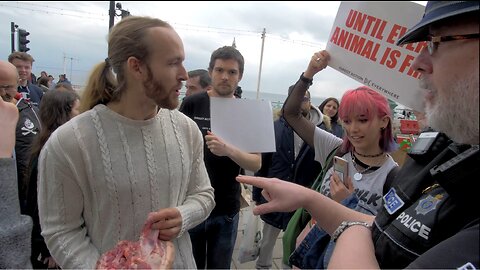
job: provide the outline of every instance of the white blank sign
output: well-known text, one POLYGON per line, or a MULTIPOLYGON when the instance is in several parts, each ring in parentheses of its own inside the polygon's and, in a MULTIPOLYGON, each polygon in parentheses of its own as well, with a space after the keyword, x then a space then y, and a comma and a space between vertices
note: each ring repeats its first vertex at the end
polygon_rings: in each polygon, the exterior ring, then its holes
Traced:
POLYGON ((275 152, 275 137, 274 133, 272 108, 269 101, 259 100, 221 98, 215 97, 210 97, 211 129, 213 133, 221 138, 226 142, 233 145, 246 152, 252 153, 275 152))

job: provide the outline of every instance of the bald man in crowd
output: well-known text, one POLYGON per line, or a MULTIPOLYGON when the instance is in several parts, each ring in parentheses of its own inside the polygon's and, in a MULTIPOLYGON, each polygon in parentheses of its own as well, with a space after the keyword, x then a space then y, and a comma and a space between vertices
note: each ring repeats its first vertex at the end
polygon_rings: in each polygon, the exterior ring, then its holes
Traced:
POLYGON ((32 221, 30 217, 20 214, 20 207, 18 193, 17 174, 15 170, 15 159, 13 156, 13 151, 15 143, 15 128, 19 115, 18 111, 14 105, 5 101, 8 98, 7 93, 12 88, 16 90, 18 82, 18 74, 15 66, 10 63, 0 60, 0 167, 0 215, 2 218, 0 220, 0 268, 16 268, 20 269, 31 268, 30 260, 32 221))

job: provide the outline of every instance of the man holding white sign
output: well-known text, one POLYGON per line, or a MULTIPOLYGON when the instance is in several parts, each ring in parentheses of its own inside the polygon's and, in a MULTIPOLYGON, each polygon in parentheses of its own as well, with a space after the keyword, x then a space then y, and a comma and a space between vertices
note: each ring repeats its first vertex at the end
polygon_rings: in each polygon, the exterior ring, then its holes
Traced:
POLYGON ((206 166, 212 185, 215 190, 215 199, 216 205, 208 219, 189 231, 192 242, 194 255, 198 269, 223 269, 230 268, 231 261, 236 239, 239 218, 241 186, 235 180, 242 168, 255 172, 261 168, 261 155, 257 153, 248 153, 231 144, 227 143, 221 138, 210 131, 211 125, 210 103, 211 97, 226 98, 235 98, 234 93, 243 74, 244 66, 244 58, 238 50, 231 46, 224 46, 213 52, 210 61, 208 70, 212 81, 213 89, 203 93, 186 97, 183 102, 180 110, 196 122, 205 138, 204 157, 206 166))

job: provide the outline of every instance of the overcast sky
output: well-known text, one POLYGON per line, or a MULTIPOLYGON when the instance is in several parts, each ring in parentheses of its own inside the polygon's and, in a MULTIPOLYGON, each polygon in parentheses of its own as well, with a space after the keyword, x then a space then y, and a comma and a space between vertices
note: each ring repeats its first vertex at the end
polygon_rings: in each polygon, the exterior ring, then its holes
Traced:
MULTIPOLYGON (((257 91, 262 43, 262 30, 266 29, 260 85, 260 92, 286 94, 289 85, 293 84, 305 69, 312 54, 325 48, 340 2, 250 2, 246 1, 224 2, 128 2, 121 2, 122 8, 135 15, 156 17, 169 22, 178 32, 184 43, 186 58, 184 64, 187 70, 207 68, 211 53, 216 49, 225 45, 231 45, 234 39, 237 47, 245 59, 245 69, 243 78, 240 84, 245 91, 257 91)), ((58 75, 65 72, 74 84, 84 85, 92 67, 107 57, 107 39, 109 19, 108 15, 109 1, 103 2, 0 2, 0 59, 6 60, 11 52, 11 21, 29 32, 29 53, 34 57, 33 72, 38 76, 43 69, 58 79, 58 75)), ((316 75, 314 85, 310 88, 313 97, 341 97, 345 90, 358 87, 359 83, 332 69, 328 68, 316 75)), ((119 21, 121 17, 116 17, 115 22, 119 21)))

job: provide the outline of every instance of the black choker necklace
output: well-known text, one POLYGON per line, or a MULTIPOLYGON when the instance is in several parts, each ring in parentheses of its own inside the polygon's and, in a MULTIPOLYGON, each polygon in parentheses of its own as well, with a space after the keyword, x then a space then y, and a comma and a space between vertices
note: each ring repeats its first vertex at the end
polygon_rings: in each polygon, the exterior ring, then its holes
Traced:
POLYGON ((378 153, 380 154, 370 155, 366 155, 359 153, 354 149, 354 153, 362 157, 368 157, 372 158, 374 157, 378 157, 384 154, 384 152, 378 153))

